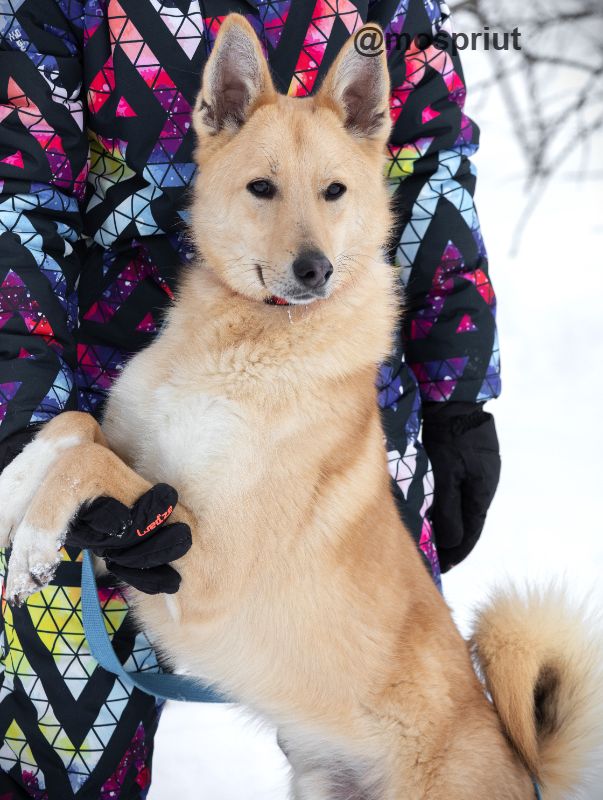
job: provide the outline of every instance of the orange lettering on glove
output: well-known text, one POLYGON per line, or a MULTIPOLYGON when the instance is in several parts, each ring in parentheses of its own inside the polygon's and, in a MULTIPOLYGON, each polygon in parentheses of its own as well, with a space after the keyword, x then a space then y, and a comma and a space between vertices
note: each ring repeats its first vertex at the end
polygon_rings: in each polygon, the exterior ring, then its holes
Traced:
POLYGON ((166 511, 157 515, 157 517, 141 532, 138 528, 136 532, 138 536, 143 537, 158 526, 162 524, 169 516, 173 512, 173 508, 171 505, 166 511))

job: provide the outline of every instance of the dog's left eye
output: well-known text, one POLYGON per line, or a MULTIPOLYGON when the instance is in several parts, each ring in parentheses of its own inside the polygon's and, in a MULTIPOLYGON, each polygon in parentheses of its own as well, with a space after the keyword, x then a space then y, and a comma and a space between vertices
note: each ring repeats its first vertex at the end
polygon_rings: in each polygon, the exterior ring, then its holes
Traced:
POLYGON ((329 185, 326 190, 324 194, 326 200, 335 200, 341 197, 345 192, 347 188, 346 186, 338 182, 334 182, 329 185))
POLYGON ((247 184, 247 189, 254 195, 266 199, 272 198, 276 193, 276 188, 272 182, 264 179, 258 179, 247 184))

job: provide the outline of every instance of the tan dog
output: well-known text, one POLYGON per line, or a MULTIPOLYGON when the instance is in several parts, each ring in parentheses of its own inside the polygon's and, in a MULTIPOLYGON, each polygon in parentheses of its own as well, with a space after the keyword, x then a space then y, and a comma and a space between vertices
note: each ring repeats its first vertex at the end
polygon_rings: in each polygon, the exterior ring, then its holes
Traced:
POLYGON ((67 525, 84 502, 104 493, 130 504, 155 481, 170 482, 181 494, 176 516, 192 525, 194 547, 177 565, 184 582, 173 600, 130 592, 139 623, 174 665, 210 682, 278 726, 293 766, 293 794, 296 800, 479 800, 533 800, 532 774, 541 781, 545 800, 563 799, 581 780, 593 747, 601 743, 601 651, 580 622, 549 597, 503 598, 482 614, 477 627, 476 650, 494 706, 477 679, 467 647, 399 519, 391 494, 374 384, 377 363, 388 354, 396 318, 395 273, 382 256, 390 221, 382 170, 389 125, 386 60, 359 56, 350 42, 341 53, 316 97, 300 100, 277 95, 253 31, 240 16, 225 20, 208 64, 194 120, 200 142, 192 228, 203 259, 189 270, 163 331, 154 344, 131 361, 111 392, 102 429, 87 414, 63 414, 51 422, 0 477, 0 525, 13 539, 7 594, 19 601, 51 578, 67 525))

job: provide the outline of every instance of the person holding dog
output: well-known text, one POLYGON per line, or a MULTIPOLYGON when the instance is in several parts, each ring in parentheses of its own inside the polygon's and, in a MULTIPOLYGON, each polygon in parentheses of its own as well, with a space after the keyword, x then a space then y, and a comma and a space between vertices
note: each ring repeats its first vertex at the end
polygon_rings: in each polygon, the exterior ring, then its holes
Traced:
MULTIPOLYGON (((315 91, 342 44, 366 21, 375 23, 373 38, 356 42, 368 58, 381 47, 389 48, 392 128, 388 170, 396 216, 391 261, 400 269, 405 311, 395 351, 380 371, 377 385, 394 491, 401 514, 435 577, 467 556, 478 540, 497 482, 500 464, 494 423, 482 404, 500 393, 494 293, 488 276, 487 259, 473 202, 474 178, 467 160, 477 149, 478 129, 463 113, 465 89, 457 54, 437 44, 453 34, 446 5, 425 0, 330 1, 182 0, 172 2, 121 0, 22 0, 1 15, 2 47, 0 162, 0 469, 9 463, 45 421, 66 410, 79 409, 100 416, 106 391, 127 357, 151 341, 175 290, 180 266, 193 258, 186 236, 186 191, 193 177, 190 113, 204 65, 224 15, 231 11, 245 13, 261 37, 278 89, 300 98, 315 91)), ((99 498, 75 519, 53 585, 31 596, 21 608, 4 606, 1 698, 0 798, 142 798, 148 792, 154 735, 162 708, 153 698, 128 688, 93 663, 79 617, 81 546, 88 545, 105 558, 110 572, 99 592, 116 651, 133 666, 159 669, 147 639, 133 629, 118 580, 148 592, 177 592, 180 577, 171 565, 191 544, 184 526, 170 525, 169 512, 178 499, 171 487, 158 485, 129 510, 110 498, 99 498), (118 519, 121 527, 119 546, 107 533, 118 519)))

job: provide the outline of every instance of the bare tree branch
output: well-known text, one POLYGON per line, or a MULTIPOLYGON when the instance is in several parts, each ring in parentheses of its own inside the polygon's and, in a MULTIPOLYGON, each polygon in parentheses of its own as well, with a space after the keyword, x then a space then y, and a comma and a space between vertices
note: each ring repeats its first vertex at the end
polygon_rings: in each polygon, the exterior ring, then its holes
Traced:
POLYGON ((521 50, 501 51, 492 48, 488 51, 492 69, 490 75, 471 87, 484 99, 493 91, 497 91, 507 112, 513 134, 524 158, 525 192, 527 199, 513 237, 512 250, 517 252, 524 231, 541 197, 552 180, 603 180, 603 4, 601 0, 450 0, 457 31, 509 33, 517 28, 520 33, 521 50))
POLYGON ((521 34, 521 50, 500 52, 492 49, 488 52, 493 64, 492 76, 477 86, 482 91, 494 86, 498 89, 526 163, 526 183, 530 192, 537 185, 541 190, 551 175, 558 174, 560 161, 568 172, 574 176, 587 174, 590 164, 597 170, 601 165, 593 163, 599 154, 593 144, 595 138, 602 133, 603 93, 601 86, 603 75, 603 3, 599 0, 534 0, 529 5, 523 0, 457 0, 451 3, 458 30, 483 30, 487 25, 491 32, 509 32, 518 27, 521 34))

